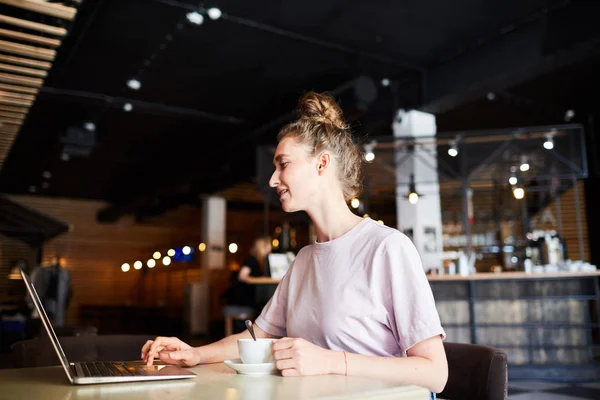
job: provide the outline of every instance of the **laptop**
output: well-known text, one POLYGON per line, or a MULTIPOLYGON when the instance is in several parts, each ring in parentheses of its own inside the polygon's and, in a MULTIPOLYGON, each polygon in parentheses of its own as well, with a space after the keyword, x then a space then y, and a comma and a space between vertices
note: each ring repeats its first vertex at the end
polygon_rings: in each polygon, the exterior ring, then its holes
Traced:
POLYGON ((281 280, 287 272, 290 267, 293 260, 293 253, 289 254, 276 253, 272 253, 267 256, 269 264, 271 278, 278 280, 281 280))
POLYGON ((63 367, 70 382, 77 385, 88 384, 167 380, 191 378, 197 377, 194 373, 181 367, 168 365, 154 365, 148 368, 143 362, 82 362, 70 363, 67 358, 61 346, 34 286, 28 276, 21 269, 21 274, 31 298, 63 367))

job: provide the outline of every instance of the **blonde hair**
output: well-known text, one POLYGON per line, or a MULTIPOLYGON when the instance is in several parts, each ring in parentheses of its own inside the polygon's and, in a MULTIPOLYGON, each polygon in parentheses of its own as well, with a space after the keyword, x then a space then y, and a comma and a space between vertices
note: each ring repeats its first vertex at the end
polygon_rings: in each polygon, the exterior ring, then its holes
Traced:
POLYGON ((257 258, 263 247, 265 247, 271 245, 271 238, 268 236, 262 236, 255 239, 252 245, 249 253, 253 256, 257 258))
POLYGON ((278 141, 291 137, 296 139, 308 148, 310 156, 314 156, 326 150, 332 153, 336 160, 338 167, 337 174, 342 187, 344 198, 347 201, 359 195, 362 187, 362 156, 359 148, 354 141, 348 124, 344 121, 341 109, 334 99, 330 95, 308 92, 300 99, 298 104, 299 118, 283 127, 278 135, 278 141))

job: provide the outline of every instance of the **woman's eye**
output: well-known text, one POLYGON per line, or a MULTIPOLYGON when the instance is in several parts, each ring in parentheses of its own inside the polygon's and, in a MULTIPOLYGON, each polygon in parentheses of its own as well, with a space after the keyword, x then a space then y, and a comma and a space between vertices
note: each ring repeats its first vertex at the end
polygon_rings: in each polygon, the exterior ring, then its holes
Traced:
POLYGON ((282 168, 282 169, 286 167, 289 163, 290 162, 284 162, 280 163, 280 168, 282 168))

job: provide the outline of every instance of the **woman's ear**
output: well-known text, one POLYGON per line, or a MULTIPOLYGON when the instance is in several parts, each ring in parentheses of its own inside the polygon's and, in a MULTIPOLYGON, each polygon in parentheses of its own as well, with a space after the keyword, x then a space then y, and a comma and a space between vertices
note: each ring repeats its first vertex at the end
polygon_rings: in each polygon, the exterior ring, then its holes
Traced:
POLYGON ((317 165, 318 173, 321 174, 331 165, 331 155, 327 152, 322 152, 317 158, 318 163, 317 165))

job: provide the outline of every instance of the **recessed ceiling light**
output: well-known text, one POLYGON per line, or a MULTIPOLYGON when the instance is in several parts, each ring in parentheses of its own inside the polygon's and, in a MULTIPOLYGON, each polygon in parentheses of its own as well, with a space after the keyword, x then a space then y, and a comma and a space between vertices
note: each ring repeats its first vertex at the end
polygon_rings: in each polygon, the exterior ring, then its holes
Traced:
POLYGON ((190 23, 197 25, 201 25, 204 21, 204 16, 198 12, 194 11, 193 12, 189 12, 186 16, 186 17, 190 23))
POLYGON ((220 9, 215 7, 211 7, 213 8, 209 8, 207 12, 210 19, 215 20, 219 19, 222 15, 222 13, 220 9))
POLYGON ((129 79, 127 82, 127 86, 132 89, 135 90, 139 90, 141 87, 141 83, 139 80, 135 79, 129 79))

